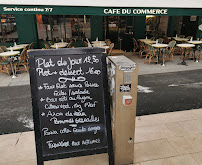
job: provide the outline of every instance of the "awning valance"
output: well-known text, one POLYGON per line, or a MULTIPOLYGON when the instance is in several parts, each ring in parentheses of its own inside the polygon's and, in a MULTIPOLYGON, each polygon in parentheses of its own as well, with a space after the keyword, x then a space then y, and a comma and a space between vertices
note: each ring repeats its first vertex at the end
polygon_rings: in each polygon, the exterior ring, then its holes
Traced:
POLYGON ((159 15, 178 16, 176 15, 183 16, 192 16, 190 15, 202 16, 202 9, 196 9, 198 8, 192 9, 186 8, 126 8, 120 7, 122 8, 112 7, 85 7, 65 6, 29 6, 9 5, 1 5, 0 8, 0 14, 33 14, 54 15, 91 15, 108 16, 112 15, 121 16, 134 16, 155 15, 159 15))

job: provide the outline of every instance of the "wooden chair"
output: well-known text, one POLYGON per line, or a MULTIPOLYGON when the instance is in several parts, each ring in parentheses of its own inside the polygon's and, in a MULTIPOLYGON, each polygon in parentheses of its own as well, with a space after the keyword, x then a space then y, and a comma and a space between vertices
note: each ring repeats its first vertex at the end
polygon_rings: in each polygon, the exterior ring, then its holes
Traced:
POLYGON ((110 39, 106 39, 105 42, 107 46, 110 46, 111 42, 110 39))
POLYGON ((19 58, 17 59, 19 60, 14 61, 13 64, 15 71, 15 75, 17 71, 24 71, 22 70, 29 72, 28 69, 28 58, 27 51, 28 50, 24 49, 23 50, 21 53, 19 58), (22 66, 21 65, 25 67, 23 68, 19 67, 22 66))
POLYGON ((107 46, 110 46, 111 42, 110 39, 107 44, 107 46))
POLYGON ((88 47, 88 42, 84 41, 85 48, 86 47, 88 47))
POLYGON ((106 39, 105 41, 106 45, 109 40, 110 42, 110 39, 106 39))
POLYGON ((24 48, 28 50, 30 45, 28 45, 24 48))
POLYGON ((45 49, 50 49, 52 48, 48 45, 50 44, 44 43, 45 49))
POLYGON ((50 46, 54 44, 52 41, 48 41, 49 45, 50 46))
POLYGON ((112 42, 110 40, 107 44, 107 46, 111 46, 110 45, 112 42))
POLYGON ((111 43, 108 50, 108 56, 111 56, 112 50, 114 46, 114 43, 111 43))
POLYGON ((174 52, 174 48, 176 44, 176 41, 170 41, 168 45, 168 46, 165 51, 164 62, 165 64, 165 61, 170 60, 168 61, 173 61, 174 63, 174 56, 173 58, 174 52))
POLYGON ((159 38, 158 41, 158 43, 162 44, 164 41, 164 39, 163 38, 159 38))
POLYGON ((185 54, 185 59, 191 59, 195 60, 195 57, 193 48, 188 48, 190 49, 186 49, 185 54))
POLYGON ((144 65, 146 61, 148 61, 150 65, 151 62, 156 62, 158 65, 158 52, 155 51, 154 47, 152 47, 152 46, 148 44, 146 45, 148 50, 149 50, 145 58, 144 63, 144 65))
POLYGON ((148 44, 145 44, 144 48, 141 52, 140 54, 140 58, 142 58, 142 56, 146 56, 145 57, 147 56, 149 51, 149 47, 148 44))
POLYGON ((150 39, 154 41, 155 39, 155 37, 151 37, 150 39))
POLYGON ((7 52, 8 51, 6 46, 0 46, 0 48, 3 52, 7 52))
MULTIPOLYGON (((184 51, 185 55, 185 59, 189 59, 187 58, 195 60, 195 56, 194 51, 195 53, 194 48, 187 48, 185 52, 184 51)), ((183 42, 186 44, 186 43, 189 44, 189 42, 187 41, 183 42)), ((183 53, 182 53, 180 58, 183 58, 183 53)))
POLYGON ((168 37, 164 37, 163 40, 164 38, 164 43, 167 44, 168 44, 170 40, 169 41, 168 37))
MULTIPOLYGON (((10 72, 12 68, 11 67, 10 63, 8 59, 8 57, 0 57, 0 72, 4 72, 8 74, 10 77, 10 72)), ((0 47, 0 53, 4 52, 0 47)))
POLYGON ((29 45, 28 49, 33 49, 34 47, 34 43, 33 42, 29 45))
POLYGON ((139 49, 140 47, 139 54, 140 58, 142 58, 142 56, 146 56, 148 52, 147 46, 146 46, 144 42, 140 41, 139 42, 139 49))
POLYGON ((134 46, 133 51, 133 55, 134 55, 136 51, 139 47, 137 41, 136 42, 135 38, 131 38, 133 39, 133 44, 134 46))
POLYGON ((193 40, 193 36, 189 36, 186 38, 190 40, 192 38, 193 40))
POLYGON ((149 44, 146 44, 144 49, 145 51, 145 56, 144 65, 146 61, 150 61, 148 60, 149 54, 148 55, 149 52, 149 48, 150 50, 149 44))
POLYGON ((73 41, 72 40, 68 43, 67 48, 72 48, 72 45, 73 41))
POLYGON ((180 35, 179 38, 185 38, 185 35, 180 35))
POLYGON ((110 55, 113 56, 124 55, 125 53, 126 52, 120 49, 111 49, 111 52, 110 50, 110 46, 112 46, 112 44, 114 48, 114 44, 115 43, 111 43, 109 47, 110 55))

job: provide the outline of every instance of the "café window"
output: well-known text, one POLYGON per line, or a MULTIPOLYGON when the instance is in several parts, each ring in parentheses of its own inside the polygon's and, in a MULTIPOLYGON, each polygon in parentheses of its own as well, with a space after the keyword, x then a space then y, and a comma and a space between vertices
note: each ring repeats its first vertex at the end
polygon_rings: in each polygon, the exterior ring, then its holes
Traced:
POLYGON ((63 41, 71 39, 78 40, 83 40, 86 38, 90 39, 91 37, 90 18, 90 16, 80 15, 81 16, 67 15, 62 16, 60 15, 37 15, 37 20, 38 38, 41 40, 47 41, 50 40, 55 42, 63 40, 63 41))
POLYGON ((169 16, 161 16, 147 15, 146 18, 146 27, 145 32, 146 30, 146 36, 150 38, 151 37, 155 37, 160 38, 164 36, 167 36, 167 32, 168 26, 169 16))
POLYGON ((17 42, 18 37, 16 25, 15 19, 14 15, 10 14, 3 14, 1 15, 0 16, 0 20, 1 18, 0 25, 0 43, 13 42, 17 42))
POLYGON ((156 16, 151 15, 147 15, 146 18, 146 26, 145 33, 146 31, 146 36, 150 38, 151 37, 155 36, 156 21, 156 16))
POLYGON ((129 29, 127 29, 126 16, 108 16, 104 17, 104 23, 105 35, 105 39, 110 39, 113 44, 114 42, 114 48, 119 49, 121 49, 122 48, 121 43, 123 39, 126 35, 127 32, 128 34, 129 29))

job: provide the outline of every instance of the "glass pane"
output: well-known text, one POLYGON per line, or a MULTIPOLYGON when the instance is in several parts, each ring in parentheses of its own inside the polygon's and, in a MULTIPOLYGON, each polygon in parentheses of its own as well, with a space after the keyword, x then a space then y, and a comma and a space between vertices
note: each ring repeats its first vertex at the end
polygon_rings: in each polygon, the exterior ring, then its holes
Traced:
POLYGON ((1 20, 0 33, 0 40, 1 44, 3 41, 3 43, 8 42, 17 42, 18 37, 16 25, 15 19, 14 15, 8 14, 4 15, 0 15, 1 20))
POLYGON ((90 39, 91 38, 90 21, 90 17, 88 16, 83 15, 77 16, 71 15, 73 16, 66 16, 66 19, 68 19, 68 21, 66 21, 66 27, 70 27, 68 28, 66 28, 67 34, 67 38, 74 38, 76 40, 82 40, 86 38, 86 37, 90 39))
POLYGON ((90 39, 91 38, 90 21, 90 16, 81 15, 79 16, 70 15, 72 16, 66 15, 67 16, 55 15, 49 15, 51 16, 43 15, 37 15, 37 19, 38 35, 39 39, 46 40, 59 41, 69 39, 82 40, 86 38, 86 37, 90 39))
POLYGON ((146 18, 146 27, 145 32, 146 30, 146 35, 149 39, 150 38, 155 36, 156 20, 156 16, 151 15, 147 15, 146 18))
POLYGON ((107 39, 108 37, 111 41, 111 42, 115 44, 114 47, 117 48, 118 48, 118 16, 109 16, 108 19, 108 30, 107 39))
POLYGON ((120 48, 121 43, 120 43, 122 40, 126 32, 126 17, 124 16, 107 16, 105 19, 104 27, 106 28, 106 39, 110 39, 113 44, 114 42, 114 47, 116 48, 120 48))
POLYGON ((64 29, 64 21, 63 16, 52 16, 52 21, 51 19, 52 23, 51 21, 52 25, 52 40, 55 41, 60 41, 64 38, 65 34, 64 29))
POLYGON ((48 27, 47 29, 48 25, 48 18, 47 16, 43 16, 43 20, 42 17, 42 15, 36 15, 37 23, 38 34, 38 38, 44 40, 48 40, 48 27))
POLYGON ((91 39, 91 27, 90 20, 90 16, 84 16, 84 34, 86 38, 91 39))
POLYGON ((129 28, 127 32, 126 29, 126 17, 124 16, 120 16, 119 19, 119 38, 122 39, 124 38, 126 31, 128 34, 129 28))

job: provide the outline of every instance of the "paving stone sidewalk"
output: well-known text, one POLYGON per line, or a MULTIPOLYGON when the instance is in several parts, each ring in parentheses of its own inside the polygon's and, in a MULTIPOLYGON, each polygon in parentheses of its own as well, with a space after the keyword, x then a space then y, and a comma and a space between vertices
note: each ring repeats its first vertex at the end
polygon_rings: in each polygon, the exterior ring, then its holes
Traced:
MULTIPOLYGON (((133 165, 201 165, 202 163, 202 109, 194 109, 196 110, 182 111, 151 115, 143 116, 136 118, 136 125, 135 142, 134 146, 135 148, 135 152, 134 156, 135 164, 133 165)), ((32 130, 31 132, 27 132, 3 135, 0 136, 0 165, 36 165, 36 157, 35 150, 34 133, 32 130)), ((45 165, 88 165, 108 165, 108 158, 107 154, 101 154, 97 155, 87 156, 82 157, 65 159, 45 162, 45 165)))

